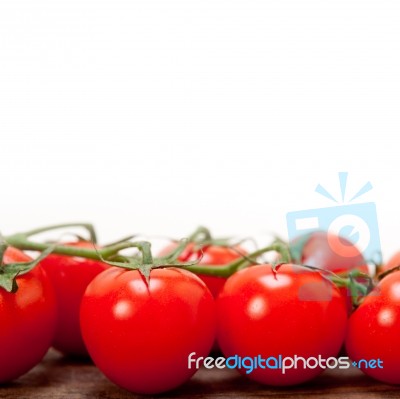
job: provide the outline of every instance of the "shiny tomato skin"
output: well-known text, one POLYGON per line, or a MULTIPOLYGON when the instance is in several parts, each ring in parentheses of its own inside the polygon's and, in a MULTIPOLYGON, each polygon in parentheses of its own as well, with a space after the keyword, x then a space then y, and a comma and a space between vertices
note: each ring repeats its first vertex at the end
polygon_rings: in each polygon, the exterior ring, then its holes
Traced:
POLYGON ((343 273, 355 269, 368 273, 368 268, 362 254, 353 243, 346 239, 338 236, 334 234, 321 231, 318 231, 311 234, 303 248, 301 256, 301 263, 311 266, 316 267, 336 273, 343 273))
POLYGON ((112 382, 132 392, 150 394, 161 393, 175 388, 187 381, 196 372, 194 368, 188 369, 188 355, 193 352, 198 356, 207 356, 215 337, 215 304, 212 296, 204 283, 196 276, 188 271, 175 268, 155 269, 151 271, 149 287, 137 270, 125 270, 113 267, 97 276, 88 286, 82 301, 81 310, 81 324, 83 336, 90 355, 96 365, 112 382))
MULTIPOLYGON (((237 355, 243 357, 247 356, 254 357, 260 355, 264 358, 282 355, 282 357, 298 355, 307 358, 320 356, 327 358, 338 354, 345 336, 347 317, 345 300, 337 289, 318 272, 313 272, 288 264, 280 266, 275 276, 271 265, 257 265, 237 272, 228 279, 217 301, 218 341, 223 353, 227 357, 237 355)), ((299 384, 312 379, 322 371, 320 368, 312 369, 300 369, 288 369, 284 375, 280 369, 256 369, 248 375, 245 369, 238 370, 249 378, 266 385, 283 386, 299 384)))
MULTIPOLYGON (((234 249, 228 247, 213 245, 208 245, 202 248, 202 251, 194 249, 194 243, 189 243, 178 259, 179 261, 183 262, 194 261, 200 258, 199 265, 225 265, 235 260, 239 259, 243 255, 247 255, 247 251, 237 245, 234 249)), ((225 284, 226 278, 199 274, 198 275, 206 284, 215 298, 216 298, 225 284)), ((160 251, 159 256, 165 256, 176 248, 178 244, 174 243, 160 251)))
MULTIPOLYGON (((87 356, 88 354, 81 334, 79 317, 81 300, 87 286, 93 279, 96 276, 109 267, 105 263, 95 260, 78 257, 66 256, 55 254, 51 254, 41 262, 42 266, 46 271, 52 282, 55 289, 58 312, 55 336, 53 342, 53 347, 65 354, 76 356, 87 356)), ((81 241, 82 242, 69 243, 64 245, 93 249, 93 244, 88 242, 81 241)))
MULTIPOLYGON (((27 273, 17 277, 18 291, 10 294, 0 287, 0 383, 4 383, 15 379, 24 374, 40 362, 51 345, 54 333, 56 318, 56 308, 54 292, 50 281, 45 272, 39 265, 27 273)), ((6 250, 3 260, 5 264, 11 263, 28 262, 32 260, 29 256, 14 248, 10 247, 6 250)))
POLYGON ((364 363, 361 364, 361 368, 364 373, 380 381, 391 384, 400 384, 400 345, 398 344, 400 335, 400 272, 396 271, 383 278, 378 285, 364 300, 351 316, 349 322, 349 326, 346 339, 346 350, 352 360, 357 361, 364 358, 368 361, 374 359, 381 359, 383 368, 378 367, 372 368, 366 368, 364 363))

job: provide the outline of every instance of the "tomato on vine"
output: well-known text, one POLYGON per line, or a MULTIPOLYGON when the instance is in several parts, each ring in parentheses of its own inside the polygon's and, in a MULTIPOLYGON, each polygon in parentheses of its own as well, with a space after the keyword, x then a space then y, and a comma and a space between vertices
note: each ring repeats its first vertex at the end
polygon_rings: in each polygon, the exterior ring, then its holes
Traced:
POLYGON ((91 357, 98 368, 114 383, 132 392, 150 394, 161 393, 175 388, 187 381, 194 373, 195 369, 188 369, 187 363, 188 355, 194 351, 201 356, 206 356, 209 352, 215 337, 215 310, 212 295, 204 283, 194 274, 186 270, 175 268, 158 268, 150 271, 148 283, 139 270, 126 270, 116 267, 112 267, 97 276, 88 286, 83 298, 81 308, 81 327, 84 340, 91 357))
POLYGON ((8 382, 24 374, 39 363, 51 345, 55 329, 56 315, 56 306, 53 288, 49 279, 42 267, 35 261, 23 252, 11 247, 6 248, 2 247, 2 260, 0 268, 0 351, 0 383, 8 382))
POLYGON ((53 344, 57 349, 67 354, 82 356, 88 354, 81 336, 79 317, 81 299, 88 284, 98 274, 109 267, 104 261, 110 258, 128 259, 119 254, 120 250, 134 247, 138 245, 125 239, 109 245, 100 247, 96 245, 96 235, 92 225, 85 223, 68 223, 59 225, 47 226, 21 233, 14 234, 6 237, 6 242, 17 248, 41 252, 46 255, 51 254, 46 258, 42 256, 42 268, 46 270, 55 288, 58 311, 56 329, 53 344), (67 244, 39 242, 32 240, 32 236, 42 233, 62 228, 77 228, 83 228, 90 234, 90 242, 81 239, 77 242, 67 244))
MULTIPOLYGON (((347 321, 347 314, 345 300, 336 287, 317 271, 312 271, 290 264, 279 265, 275 271, 272 265, 264 264, 240 270, 229 278, 217 300, 217 332, 219 345, 226 357, 235 356, 255 358, 260 355, 264 357, 292 357, 296 355, 306 358, 321 356, 327 358, 338 354, 345 336, 347 321)), ((298 384, 311 380, 323 370, 319 367, 313 368, 290 368, 283 374, 281 369, 257 368, 247 375, 243 369, 238 370, 249 378, 264 384, 282 386, 298 384)))

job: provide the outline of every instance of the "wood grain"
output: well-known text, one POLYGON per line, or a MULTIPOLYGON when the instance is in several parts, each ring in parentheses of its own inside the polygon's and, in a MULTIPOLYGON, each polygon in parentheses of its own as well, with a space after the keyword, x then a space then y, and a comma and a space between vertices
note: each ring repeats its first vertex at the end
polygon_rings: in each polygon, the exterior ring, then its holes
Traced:
MULTIPOLYGON (((201 369, 189 382, 177 390, 164 395, 158 395, 157 398, 248 398, 269 397, 277 399, 286 398, 334 398, 338 399, 387 398, 400 398, 400 388, 379 383, 365 376, 358 369, 328 371, 310 383, 297 387, 288 389, 269 388, 253 382, 241 376, 234 370, 211 370, 201 369)), ((33 399, 37 398, 52 399, 66 398, 70 399, 87 398, 108 398, 112 399, 137 398, 143 398, 143 396, 134 395, 119 388, 107 380, 93 364, 80 362, 64 358, 58 352, 50 351, 46 356, 43 362, 17 381, 0 387, 0 398, 4 399, 27 398, 33 399)))

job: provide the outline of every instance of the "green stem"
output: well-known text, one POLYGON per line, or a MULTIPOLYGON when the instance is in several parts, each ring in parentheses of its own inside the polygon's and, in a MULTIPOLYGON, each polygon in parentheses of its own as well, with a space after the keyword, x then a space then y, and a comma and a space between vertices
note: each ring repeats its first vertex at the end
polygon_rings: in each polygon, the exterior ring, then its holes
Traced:
MULTIPOLYGON (((146 241, 142 241, 140 242, 136 242, 130 243, 131 245, 129 246, 138 248, 141 251, 142 255, 142 263, 146 265, 150 265, 153 264, 153 259, 151 251, 151 243, 146 241)), ((123 243, 119 244, 123 246, 123 243)))
MULTIPOLYGON (((46 243, 36 242, 29 239, 30 236, 54 229, 76 226, 85 226, 90 230, 92 225, 80 224, 65 224, 31 230, 25 233, 19 233, 6 237, 5 244, 9 245, 22 250, 29 250, 42 252, 47 251, 51 248, 51 252, 55 254, 87 258, 97 260, 109 261, 112 259, 114 264, 123 267, 135 268, 138 264, 138 259, 121 255, 118 253, 122 250, 130 248, 138 248, 142 255, 141 264, 149 266, 157 267, 157 261, 161 267, 172 266, 185 268, 195 273, 223 277, 228 277, 241 268, 257 263, 256 258, 265 253, 271 251, 277 251, 281 256, 282 263, 290 262, 290 254, 287 247, 279 243, 274 244, 257 250, 230 263, 228 265, 218 266, 192 264, 188 265, 180 264, 173 264, 176 258, 186 245, 183 241, 178 249, 167 257, 158 258, 153 260, 151 252, 151 244, 145 241, 135 242, 118 242, 107 247, 97 248, 93 245, 93 249, 75 246, 61 245, 57 245, 46 243)), ((211 238, 209 231, 203 227, 199 227, 190 237, 189 240, 198 239, 201 234, 207 240, 211 238)))
POLYGON ((183 240, 181 240, 177 248, 174 248, 170 253, 160 258, 167 260, 174 260, 178 259, 185 249, 189 243, 193 243, 202 247, 207 243, 212 242, 212 237, 210 231, 206 228, 200 225, 190 236, 183 240))
POLYGON ((67 223, 65 224, 60 224, 43 227, 35 229, 25 232, 24 233, 25 236, 28 237, 45 232, 64 228, 75 227, 81 227, 87 230, 90 236, 90 241, 94 243, 97 243, 97 238, 95 230, 92 224, 88 223, 67 223))
POLYGON ((222 266, 218 265, 209 265, 205 266, 199 265, 195 265, 191 266, 187 266, 183 268, 190 271, 196 274, 208 275, 209 276, 221 277, 226 278, 233 274, 232 269, 227 265, 222 266))
POLYGON ((199 226, 195 231, 195 232, 188 237, 188 242, 193 242, 198 244, 202 242, 205 242, 213 240, 210 232, 209 229, 206 228, 202 226, 199 226))
POLYGON ((100 260, 100 256, 104 258, 108 258, 116 254, 121 250, 134 247, 138 247, 137 243, 128 242, 120 243, 104 248, 95 249, 83 248, 75 246, 58 245, 36 242, 29 240, 25 233, 19 233, 6 237, 5 241, 9 245, 22 250, 30 250, 43 252, 50 248, 53 248, 52 253, 63 255, 80 257, 97 260, 100 260))
POLYGON ((282 263, 290 262, 289 253, 286 247, 279 244, 275 244, 262 248, 261 248, 246 256, 232 262, 226 265, 221 266, 213 265, 194 265, 185 267, 185 269, 189 270, 197 274, 201 274, 205 275, 221 277, 228 277, 234 273, 242 267, 242 266, 257 263, 256 258, 263 254, 267 252, 274 251, 279 252, 282 257, 281 259, 282 263))
MULTIPOLYGON (((322 273, 325 273, 331 282, 340 288, 345 287, 350 293, 353 307, 357 307, 359 305, 360 299, 365 297, 374 287, 373 281, 371 277, 367 274, 357 269, 355 269, 345 274, 340 275, 327 270, 322 270, 318 268, 313 267, 312 270, 318 270, 322 273), (363 279, 367 281, 367 283, 357 280, 363 279)), ((302 265, 308 268, 311 266, 302 265)))

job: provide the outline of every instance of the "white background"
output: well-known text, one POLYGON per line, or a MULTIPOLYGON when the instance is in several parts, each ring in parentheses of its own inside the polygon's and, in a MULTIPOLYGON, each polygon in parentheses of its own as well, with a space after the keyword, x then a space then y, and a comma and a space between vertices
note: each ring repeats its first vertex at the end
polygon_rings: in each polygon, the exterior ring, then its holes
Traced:
POLYGON ((94 221, 104 241, 132 232, 185 236, 199 224, 207 225, 217 234, 264 234, 272 231, 286 235, 285 212, 334 205, 313 191, 317 183, 321 183, 335 195, 339 194, 337 171, 349 171, 349 196, 369 179, 375 187, 359 201, 376 201, 383 248, 387 255, 400 247, 400 154, 398 140, 400 124, 400 2, 380 0, 290 1, 209 1, 27 0, 0 0, 0 228, 4 234, 44 224, 76 220, 94 221))

